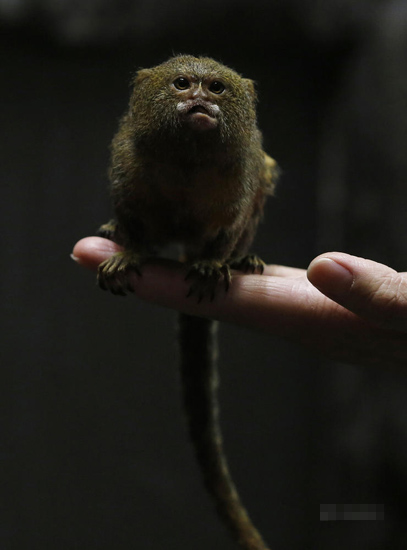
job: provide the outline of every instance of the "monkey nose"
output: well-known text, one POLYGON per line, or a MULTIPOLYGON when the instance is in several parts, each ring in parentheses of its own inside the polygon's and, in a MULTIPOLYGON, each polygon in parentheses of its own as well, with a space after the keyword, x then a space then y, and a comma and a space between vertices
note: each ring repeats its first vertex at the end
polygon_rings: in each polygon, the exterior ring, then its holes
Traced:
POLYGON ((206 99, 208 98, 208 94, 207 93, 202 87, 201 82, 200 84, 192 89, 192 92, 191 97, 194 99, 203 98, 201 99, 206 99))

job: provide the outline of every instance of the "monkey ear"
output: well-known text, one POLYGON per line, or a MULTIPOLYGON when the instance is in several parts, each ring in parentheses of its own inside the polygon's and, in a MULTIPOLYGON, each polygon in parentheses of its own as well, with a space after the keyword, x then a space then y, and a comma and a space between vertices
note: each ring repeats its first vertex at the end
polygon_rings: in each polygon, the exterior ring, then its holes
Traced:
POLYGON ((250 98, 254 101, 258 100, 257 99, 257 94, 255 88, 255 84, 253 80, 245 78, 243 81, 246 86, 246 88, 250 98))
POLYGON ((133 84, 136 86, 140 84, 145 80, 151 75, 153 71, 150 69, 140 69, 136 74, 133 80, 133 84))

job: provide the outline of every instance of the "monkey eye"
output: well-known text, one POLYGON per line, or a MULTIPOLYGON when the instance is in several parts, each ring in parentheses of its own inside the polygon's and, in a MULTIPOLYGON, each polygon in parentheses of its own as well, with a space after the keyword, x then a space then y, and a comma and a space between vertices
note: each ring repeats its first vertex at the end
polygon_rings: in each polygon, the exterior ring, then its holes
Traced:
POLYGON ((190 84, 187 78, 183 77, 179 77, 175 79, 173 83, 176 89, 177 88, 179 90, 185 90, 189 88, 190 86, 190 84))
POLYGON ((225 89, 225 87, 222 82, 216 80, 212 82, 209 88, 210 91, 216 94, 221 94, 225 89))

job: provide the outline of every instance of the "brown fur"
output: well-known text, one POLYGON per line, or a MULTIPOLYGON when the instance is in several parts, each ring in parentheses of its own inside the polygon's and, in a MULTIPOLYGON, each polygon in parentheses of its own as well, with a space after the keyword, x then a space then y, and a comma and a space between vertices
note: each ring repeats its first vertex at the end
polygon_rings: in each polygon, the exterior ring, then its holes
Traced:
MULTIPOLYGON (((274 192, 275 162, 262 151, 261 134, 257 127, 255 108, 256 99, 253 82, 243 78, 234 71, 208 58, 197 58, 190 56, 178 56, 152 69, 143 69, 136 74, 128 111, 121 120, 119 130, 112 143, 112 162, 110 174, 117 224, 116 239, 132 252, 133 261, 138 255, 141 266, 152 245, 163 245, 175 240, 185 245, 189 262, 210 261, 226 264, 233 258, 244 255, 248 244, 247 231, 253 236, 263 208, 265 195, 274 192), (202 131, 190 126, 177 110, 177 104, 181 101, 191 100, 192 90, 179 91, 171 84, 179 74, 201 83, 200 96, 219 109, 216 128, 202 131), (222 94, 209 93, 208 85, 215 80, 223 81, 226 89, 222 94)), ((98 274, 103 287, 117 287, 113 258, 102 264, 98 274)))

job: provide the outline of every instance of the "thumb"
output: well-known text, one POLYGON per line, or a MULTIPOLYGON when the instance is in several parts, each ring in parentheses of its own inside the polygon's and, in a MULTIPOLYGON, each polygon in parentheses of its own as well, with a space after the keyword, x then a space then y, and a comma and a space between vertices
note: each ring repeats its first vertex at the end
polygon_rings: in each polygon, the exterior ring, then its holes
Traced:
POLYGON ((307 273, 308 279, 317 289, 328 297, 367 321, 385 328, 407 332, 407 281, 406 274, 398 273, 385 265, 361 258, 342 253, 333 252, 320 255, 310 263, 307 273))

